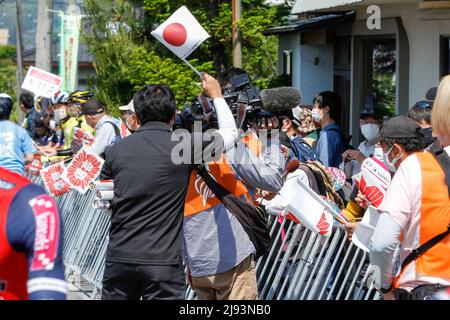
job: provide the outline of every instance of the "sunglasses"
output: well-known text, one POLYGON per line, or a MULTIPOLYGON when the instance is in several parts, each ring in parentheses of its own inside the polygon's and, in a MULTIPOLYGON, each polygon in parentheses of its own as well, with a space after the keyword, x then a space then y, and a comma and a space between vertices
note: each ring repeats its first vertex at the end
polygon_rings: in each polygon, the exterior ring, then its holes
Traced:
POLYGON ((420 101, 418 101, 414 106, 414 107, 422 109, 426 109, 427 108, 431 109, 433 105, 432 106, 432 102, 424 100, 420 101))

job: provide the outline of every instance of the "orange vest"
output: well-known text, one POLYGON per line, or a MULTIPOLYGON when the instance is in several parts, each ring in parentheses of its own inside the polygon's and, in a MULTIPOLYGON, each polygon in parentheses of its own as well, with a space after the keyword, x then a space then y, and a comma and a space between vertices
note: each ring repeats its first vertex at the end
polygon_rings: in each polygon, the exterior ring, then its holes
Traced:
MULTIPOLYGON (((221 203, 221 202, 208 187, 203 179, 193 170, 190 177, 189 186, 185 202, 184 217, 189 216, 204 211, 221 203)), ((226 160, 224 154, 222 154, 220 160, 211 162, 206 165, 206 168, 210 175, 228 191, 237 196, 241 196, 244 195, 251 204, 253 202, 247 188, 243 182, 237 179, 232 169, 226 160)), ((251 152, 257 156, 261 155, 262 146, 256 134, 252 133, 243 138, 241 141, 244 142, 251 152)))
MULTIPOLYGON (((445 182, 445 174, 438 162, 431 153, 418 153, 417 156, 421 165, 422 173, 422 191, 421 206, 420 229, 420 246, 436 236, 446 231, 450 220, 450 202, 447 185, 445 182)), ((425 276, 432 276, 440 278, 450 278, 450 234, 418 258, 415 262, 416 273, 425 276)), ((396 278, 394 285, 397 289, 397 283, 402 274, 396 278)))

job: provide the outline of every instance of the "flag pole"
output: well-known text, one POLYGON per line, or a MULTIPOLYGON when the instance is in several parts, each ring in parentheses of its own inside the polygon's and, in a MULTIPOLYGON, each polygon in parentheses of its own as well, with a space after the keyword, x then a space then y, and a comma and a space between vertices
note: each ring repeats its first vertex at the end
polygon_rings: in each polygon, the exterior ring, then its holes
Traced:
POLYGON ((203 78, 202 74, 184 58, 180 57, 181 60, 187 65, 201 78, 203 78))

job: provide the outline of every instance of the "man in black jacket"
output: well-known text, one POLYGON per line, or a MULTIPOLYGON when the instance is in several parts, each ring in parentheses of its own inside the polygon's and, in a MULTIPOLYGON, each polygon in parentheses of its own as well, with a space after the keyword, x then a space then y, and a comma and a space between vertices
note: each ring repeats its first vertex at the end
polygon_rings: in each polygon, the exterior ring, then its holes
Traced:
MULTIPOLYGON (((148 85, 134 95, 134 105, 141 127, 132 135, 116 143, 107 151, 105 164, 102 171, 102 179, 113 179, 115 188, 112 209, 110 235, 103 282, 102 299, 184 299, 185 279, 182 261, 183 239, 182 227, 184 204, 190 175, 193 168, 191 163, 178 164, 173 158, 173 149, 177 146, 177 142, 173 141, 171 128, 175 120, 176 109, 174 96, 170 88, 164 85, 148 85)), ((218 134, 212 143, 219 143, 226 148, 231 147, 237 138, 237 131, 233 116, 222 96, 220 86, 214 78, 205 74, 202 81, 203 86, 209 97, 213 99, 219 124, 218 134)), ((221 149, 216 155, 222 154, 221 149)))

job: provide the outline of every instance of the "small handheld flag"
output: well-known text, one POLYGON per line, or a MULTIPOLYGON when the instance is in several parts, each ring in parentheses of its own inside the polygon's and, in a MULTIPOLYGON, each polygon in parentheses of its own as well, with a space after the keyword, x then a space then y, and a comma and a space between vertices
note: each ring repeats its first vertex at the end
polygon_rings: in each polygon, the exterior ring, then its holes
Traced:
POLYGON ((151 34, 182 60, 195 72, 201 77, 200 72, 191 65, 186 59, 200 44, 210 37, 210 36, 186 7, 182 6, 176 11, 163 23, 156 29, 151 34))

